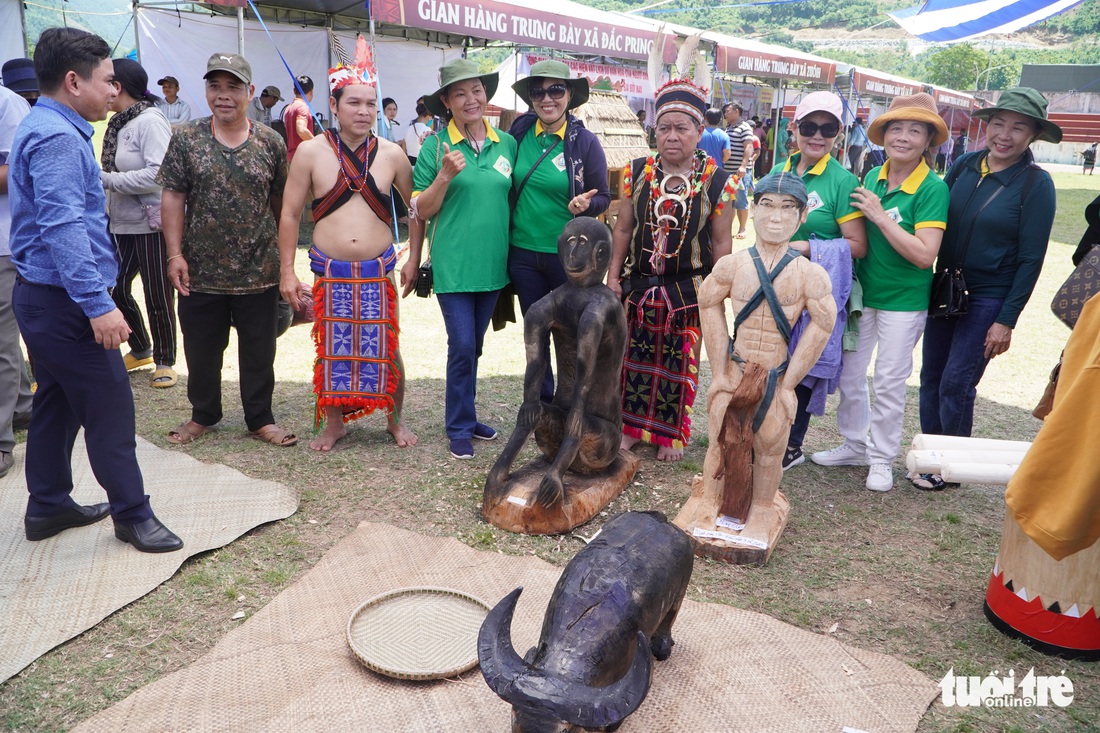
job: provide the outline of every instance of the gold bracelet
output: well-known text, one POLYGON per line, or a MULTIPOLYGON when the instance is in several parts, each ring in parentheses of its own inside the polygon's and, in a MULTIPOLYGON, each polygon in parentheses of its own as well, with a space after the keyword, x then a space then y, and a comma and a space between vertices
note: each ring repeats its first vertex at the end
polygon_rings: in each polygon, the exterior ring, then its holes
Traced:
POLYGON ((175 255, 169 256, 165 262, 169 262, 176 258, 181 258, 184 256, 181 254, 177 254, 175 255))

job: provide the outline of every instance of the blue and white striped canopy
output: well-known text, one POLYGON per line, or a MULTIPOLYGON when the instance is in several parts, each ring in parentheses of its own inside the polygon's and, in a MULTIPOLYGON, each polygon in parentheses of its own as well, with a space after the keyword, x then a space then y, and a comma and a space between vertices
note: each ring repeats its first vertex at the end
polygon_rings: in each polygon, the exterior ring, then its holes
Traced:
POLYGON ((889 14, 904 30, 928 42, 957 42, 992 33, 1010 33, 1042 21, 1080 4, 1083 0, 949 0, 928 0, 920 5, 889 14))

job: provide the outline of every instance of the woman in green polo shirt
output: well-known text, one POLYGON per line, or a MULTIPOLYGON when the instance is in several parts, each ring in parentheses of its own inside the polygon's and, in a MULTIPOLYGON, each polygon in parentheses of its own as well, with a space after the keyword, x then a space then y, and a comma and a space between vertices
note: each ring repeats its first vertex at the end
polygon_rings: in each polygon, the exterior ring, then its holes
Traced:
POLYGON ((883 166, 870 170, 865 184, 852 194, 853 205, 864 213, 867 222, 868 254, 856 264, 856 273, 864 291, 858 350, 845 353, 839 387, 838 428, 845 441, 838 448, 813 454, 814 462, 823 465, 869 465, 866 489, 883 492, 893 489, 892 462, 899 454, 906 393, 906 381, 913 369, 913 350, 923 331, 928 306, 932 269, 946 225, 949 194, 946 184, 924 163, 925 150, 942 144, 950 135, 930 95, 923 93, 907 97, 895 97, 888 111, 872 121, 867 135, 874 144, 884 146, 888 158, 883 166), (866 374, 877 345, 874 373, 875 404, 871 408, 866 374))
MULTIPOLYGON (((518 295, 522 314, 549 292, 568 281, 557 252, 557 238, 568 221, 577 216, 599 216, 610 204, 606 158, 599 140, 569 111, 587 102, 589 95, 588 79, 571 77, 569 66, 559 60, 542 60, 533 65, 529 76, 514 83, 512 89, 532 109, 516 119, 508 132, 517 139, 518 150, 513 177, 513 208, 508 266, 510 279, 518 295)), ((553 400, 554 380, 548 363, 541 391, 543 402, 553 400)))
MULTIPOLYGON (((498 432, 477 420, 475 401, 478 362, 486 331, 500 291, 508 282, 507 263, 510 212, 508 194, 512 184, 512 173, 517 147, 513 137, 491 126, 483 116, 498 83, 497 73, 481 74, 476 62, 460 58, 440 68, 441 88, 425 99, 429 111, 448 120, 447 127, 423 142, 414 171, 414 197, 418 217, 425 222, 436 296, 441 309, 448 338, 445 398, 445 421, 452 457, 463 459, 473 458, 472 439, 493 440, 498 432)), ((420 246, 411 241, 409 259, 401 273, 407 290, 420 263, 420 246)))
MULTIPOLYGON (((798 104, 794 117, 797 134, 797 151, 773 168, 772 172, 789 171, 797 173, 806 185, 808 195, 806 220, 795 234, 790 246, 826 269, 830 279, 839 317, 822 355, 801 383, 795 387, 797 406, 782 463, 783 471, 806 462, 802 447, 812 414, 824 415, 827 395, 836 389, 842 362, 842 343, 845 319, 843 315, 852 286, 852 258, 862 258, 866 253, 867 239, 862 212, 852 204, 851 194, 859 185, 858 179, 830 155, 841 128, 842 104, 836 93, 822 91, 808 94, 798 104)), ((803 313, 794 327, 788 349, 792 355, 803 330, 809 322, 809 314, 803 313)))

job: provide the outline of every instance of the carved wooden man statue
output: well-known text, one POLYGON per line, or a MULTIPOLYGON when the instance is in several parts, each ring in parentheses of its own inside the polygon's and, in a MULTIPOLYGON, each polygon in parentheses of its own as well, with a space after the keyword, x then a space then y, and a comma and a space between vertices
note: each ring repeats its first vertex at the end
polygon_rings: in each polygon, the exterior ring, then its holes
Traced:
POLYGON ((802 179, 786 172, 768 175, 756 184, 753 206, 757 245, 721 258, 698 292, 702 332, 713 375, 708 397, 709 443, 702 476, 693 483, 692 495, 674 522, 695 538, 698 553, 737 563, 764 563, 786 523, 790 505, 778 490, 782 474, 781 462, 796 404, 794 390, 823 351, 837 315, 830 282, 824 269, 802 257, 787 244, 806 216, 807 193, 802 179), (811 318, 794 351, 787 357, 791 326, 805 309, 811 318), (732 340, 725 315, 727 297, 736 315, 732 340))
POLYGON ((523 318, 527 361, 523 401, 513 434, 487 478, 482 511, 490 522, 505 529, 530 533, 565 532, 591 518, 619 494, 636 470, 637 458, 619 451, 622 428, 619 378, 626 345, 626 323, 623 308, 611 290, 603 284, 611 256, 611 236, 606 225, 594 219, 581 217, 568 222, 558 240, 558 253, 569 281, 534 304, 523 318), (548 333, 553 336, 557 360, 557 387, 552 403, 540 401, 540 389, 550 355, 548 333), (514 460, 532 432, 544 457, 524 468, 512 479, 509 474, 514 460), (579 476, 566 477, 567 470, 579 476))

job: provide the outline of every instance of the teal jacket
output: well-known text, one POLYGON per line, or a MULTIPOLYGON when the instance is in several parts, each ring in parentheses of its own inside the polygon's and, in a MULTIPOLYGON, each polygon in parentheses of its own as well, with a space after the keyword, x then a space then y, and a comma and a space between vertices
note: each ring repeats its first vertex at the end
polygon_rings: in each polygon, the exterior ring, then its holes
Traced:
POLYGON ((1037 166, 1030 150, 1014 165, 1002 171, 981 176, 981 167, 988 150, 963 155, 952 167, 944 179, 951 190, 947 224, 938 258, 937 269, 957 267, 964 250, 963 273, 970 297, 1004 299, 996 322, 1013 329, 1021 312, 1030 297, 1038 279, 1048 244, 1056 207, 1055 187, 1049 174, 1037 166), (1005 188, 983 210, 982 205, 1001 187, 1005 188))

